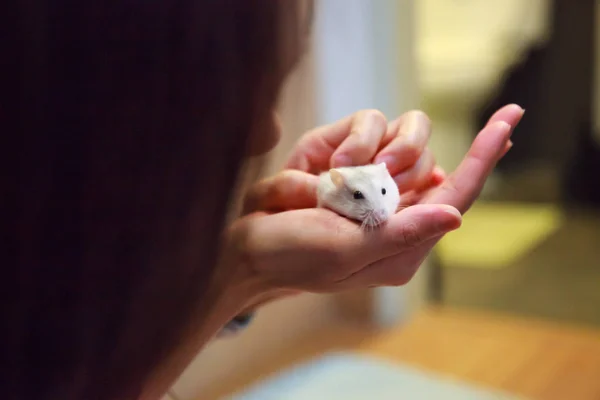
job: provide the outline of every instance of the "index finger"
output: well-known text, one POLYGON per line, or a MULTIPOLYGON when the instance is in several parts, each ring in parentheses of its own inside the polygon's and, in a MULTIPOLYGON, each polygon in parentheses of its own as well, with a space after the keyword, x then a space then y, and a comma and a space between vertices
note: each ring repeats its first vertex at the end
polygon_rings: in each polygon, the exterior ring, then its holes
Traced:
POLYGON ((300 170, 311 173, 318 173, 333 167, 367 164, 374 156, 387 129, 387 123, 384 115, 376 110, 362 110, 334 123, 315 128, 304 135, 296 145, 284 168, 300 170))
POLYGON ((389 124, 388 131, 384 137, 383 141, 386 144, 379 150, 374 163, 385 162, 390 173, 393 176, 400 173, 414 165, 422 155, 431 135, 431 123, 427 115, 423 112, 419 110, 411 110, 402 115, 402 116, 389 124))

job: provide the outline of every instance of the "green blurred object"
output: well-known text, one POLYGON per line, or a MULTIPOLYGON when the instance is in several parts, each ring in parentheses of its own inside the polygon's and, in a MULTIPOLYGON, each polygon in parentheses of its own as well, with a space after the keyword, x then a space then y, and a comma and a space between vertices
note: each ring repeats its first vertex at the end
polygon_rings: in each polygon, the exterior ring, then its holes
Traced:
POLYGON ((559 207, 549 204, 490 202, 479 201, 465 214, 462 226, 457 230, 446 235, 439 243, 436 249, 442 266, 449 267, 497 269, 509 266, 534 249, 541 243, 560 228, 564 217, 559 207))

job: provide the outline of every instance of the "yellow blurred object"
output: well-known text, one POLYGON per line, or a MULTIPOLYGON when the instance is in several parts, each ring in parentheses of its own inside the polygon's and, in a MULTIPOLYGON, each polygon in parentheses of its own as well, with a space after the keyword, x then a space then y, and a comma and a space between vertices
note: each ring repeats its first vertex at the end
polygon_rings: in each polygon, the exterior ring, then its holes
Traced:
POLYGON ((558 229, 561 224, 563 216, 559 208, 553 205, 510 203, 478 202, 464 215, 462 226, 457 230, 446 235, 439 243, 437 247, 437 252, 443 266, 498 269, 508 266, 516 261, 534 248, 558 229))

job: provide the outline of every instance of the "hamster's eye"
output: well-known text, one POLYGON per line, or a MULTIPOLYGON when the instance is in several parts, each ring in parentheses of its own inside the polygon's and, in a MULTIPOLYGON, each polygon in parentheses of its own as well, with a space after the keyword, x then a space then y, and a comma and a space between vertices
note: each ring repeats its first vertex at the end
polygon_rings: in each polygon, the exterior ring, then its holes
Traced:
POLYGON ((354 199, 360 200, 358 199, 364 199, 364 198, 363 194, 359 191, 355 191, 353 194, 354 199))
POLYGON ((385 195, 386 194, 386 190, 387 189, 383 188, 381 190, 382 195, 385 195))

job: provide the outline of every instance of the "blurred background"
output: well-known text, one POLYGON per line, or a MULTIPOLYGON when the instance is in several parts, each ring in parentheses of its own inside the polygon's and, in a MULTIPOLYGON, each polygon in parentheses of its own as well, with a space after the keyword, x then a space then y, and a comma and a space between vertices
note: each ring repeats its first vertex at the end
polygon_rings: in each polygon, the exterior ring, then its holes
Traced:
POLYGON ((316 0, 313 48, 287 84, 281 107, 286 138, 269 157, 269 172, 278 171, 296 140, 310 127, 333 121, 362 108, 379 108, 391 119, 414 107, 426 111, 433 123, 431 146, 440 164, 449 172, 460 162, 474 137, 494 111, 504 104, 517 103, 527 110, 513 136, 514 147, 499 164, 478 202, 465 217, 462 229, 447 235, 408 286, 329 296, 308 294, 270 304, 261 309, 252 325, 238 337, 215 342, 200 354, 171 390, 169 400, 222 399, 542 399, 600 400, 600 78, 600 6, 592 0, 316 0))

